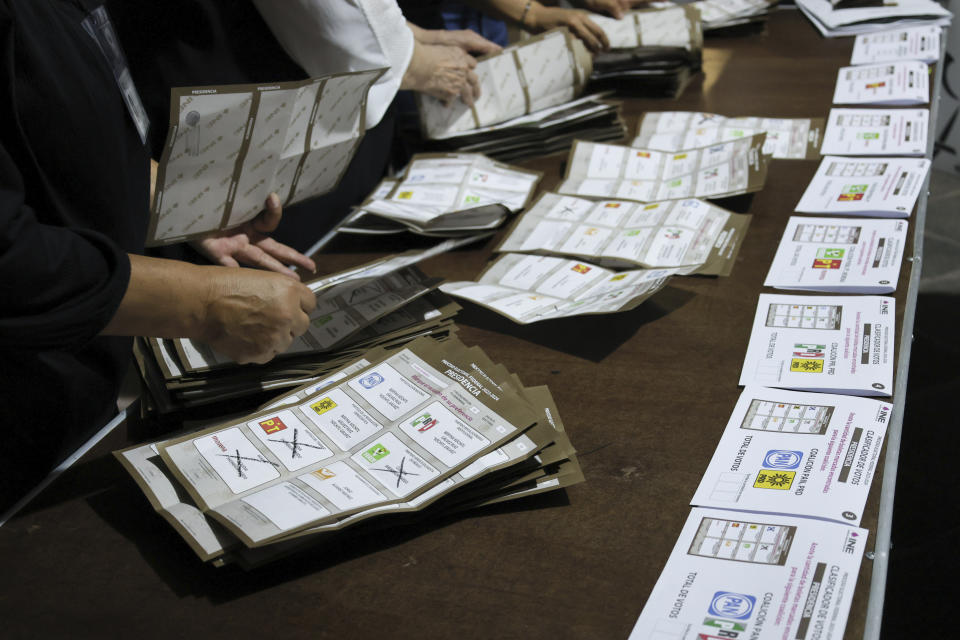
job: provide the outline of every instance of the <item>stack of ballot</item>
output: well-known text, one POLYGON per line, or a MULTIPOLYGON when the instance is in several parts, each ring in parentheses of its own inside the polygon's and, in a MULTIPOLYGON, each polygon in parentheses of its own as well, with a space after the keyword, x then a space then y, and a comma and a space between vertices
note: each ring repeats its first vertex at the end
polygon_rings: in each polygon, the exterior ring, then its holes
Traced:
POLYGON ((525 387, 516 375, 492 361, 479 349, 452 339, 442 343, 423 337, 394 352, 376 348, 331 375, 307 383, 243 417, 114 453, 155 507, 204 561, 255 566, 322 541, 338 532, 385 527, 561 488, 584 480, 579 465, 547 387, 525 387))
POLYGON ((496 228, 502 224, 508 215, 525 207, 542 177, 541 173, 499 163, 479 154, 416 154, 401 177, 396 180, 383 180, 363 204, 337 227, 337 231, 361 234, 387 234, 408 231, 419 235, 436 236, 462 236, 496 228))
POLYGON ((632 147, 665 151, 674 151, 707 146, 765 132, 766 136, 762 152, 777 159, 812 159, 820 157, 819 147, 823 138, 824 118, 785 119, 781 118, 747 117, 728 118, 717 114, 698 112, 676 111, 647 112, 640 118, 637 135, 631 143, 632 147))
POLYGON ((651 96, 657 94, 676 98, 701 66, 703 38, 700 11, 688 5, 628 12, 622 19, 618 20, 598 15, 590 17, 604 31, 610 43, 611 50, 594 56, 590 85, 591 90, 612 89, 622 94, 651 96))
POLYGON ((700 12, 703 32, 709 32, 752 24, 763 23, 766 19, 770 9, 776 2, 768 0, 698 0, 691 2, 680 0, 653 1, 650 6, 659 7, 667 7, 678 5, 695 8, 700 12))
POLYGON ((796 0, 796 5, 821 33, 826 37, 848 36, 886 31, 899 26, 919 27, 923 28, 949 26, 952 16, 951 12, 933 0, 900 0, 895 3, 885 3, 881 6, 869 6, 849 8, 837 8, 828 0, 796 0))
POLYGON ((591 58, 581 42, 563 27, 525 40, 498 53, 481 59, 475 69, 480 83, 481 95, 472 107, 458 100, 449 105, 429 96, 419 93, 420 133, 427 147, 434 149, 481 153, 506 161, 568 148, 574 136, 595 140, 609 140, 621 138, 625 130, 620 114, 620 105, 595 95, 579 98, 593 69, 591 58))
POLYGON ((189 339, 140 338, 136 343, 135 356, 146 392, 143 396, 144 411, 164 414, 227 402, 234 406, 272 391, 297 386, 305 380, 338 368, 369 349, 379 346, 394 349, 419 336, 430 335, 443 339, 455 331, 452 318, 460 308, 436 288, 443 279, 426 277, 414 263, 476 239, 468 238, 445 242, 425 251, 414 251, 378 260, 362 266, 306 283, 317 296, 317 307, 310 315, 310 325, 307 332, 293 341, 287 350, 265 365, 240 365, 200 341, 189 339))

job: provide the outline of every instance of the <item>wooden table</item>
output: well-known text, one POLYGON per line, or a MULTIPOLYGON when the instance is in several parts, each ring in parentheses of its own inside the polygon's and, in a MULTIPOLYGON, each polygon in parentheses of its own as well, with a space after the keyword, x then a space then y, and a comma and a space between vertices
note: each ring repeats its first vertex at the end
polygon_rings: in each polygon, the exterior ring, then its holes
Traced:
MULTIPOLYGON (((731 278, 684 277, 632 312, 553 321, 522 327, 479 307, 467 306, 458 320, 461 338, 518 373, 527 385, 549 384, 588 480, 570 489, 435 522, 347 538, 251 573, 205 566, 158 516, 108 452, 133 438, 122 428, 0 531, 0 636, 11 638, 91 637, 288 638, 626 638, 657 579, 689 511, 688 504, 739 395, 737 383, 759 292, 787 219, 819 162, 774 160, 763 191, 719 203, 729 209, 753 214, 753 221, 731 278)), ((631 99, 623 107, 631 138, 643 110, 702 110, 732 116, 825 117, 830 109, 837 69, 848 62, 853 40, 823 40, 796 10, 775 11, 764 32, 738 37, 707 39, 703 75, 689 86, 679 100, 631 99)), ((338 237, 322 262, 331 272, 410 245, 409 239, 374 241, 338 237)), ((425 262, 424 271, 453 280, 472 279, 484 268, 494 241, 425 262)), ((863 636, 873 563, 864 560, 847 629, 849 639, 863 636)), ((545 172, 544 189, 559 182, 566 153, 524 163, 545 172)), ((861 525, 873 531, 878 523, 880 469, 861 525)), ((898 337, 907 300, 911 264, 905 259, 897 297, 898 337)))

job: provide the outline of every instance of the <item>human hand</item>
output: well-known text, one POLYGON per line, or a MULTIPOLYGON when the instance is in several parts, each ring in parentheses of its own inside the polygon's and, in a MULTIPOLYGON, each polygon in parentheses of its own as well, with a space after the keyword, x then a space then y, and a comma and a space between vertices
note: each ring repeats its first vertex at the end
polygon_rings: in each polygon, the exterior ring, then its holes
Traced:
POLYGON ((197 241, 190 242, 192 246, 214 264, 231 267, 246 265, 274 271, 299 281, 299 276, 288 268, 286 264, 294 264, 314 273, 316 269, 314 261, 292 248, 269 237, 269 233, 276 229, 282 217, 282 208, 277 194, 270 194, 266 202, 264 211, 252 220, 236 228, 213 233, 197 241))
POLYGON ((609 42, 607 36, 600 27, 589 18, 589 14, 584 10, 547 7, 536 3, 531 6, 528 16, 523 23, 537 33, 565 25, 575 36, 581 40, 591 52, 596 52, 609 49, 609 42))
POLYGON ((503 48, 470 29, 458 30, 442 30, 418 29, 414 33, 416 40, 424 44, 456 46, 471 54, 480 56, 501 52, 503 48))
POLYGON ((200 338, 216 350, 241 364, 254 363, 263 364, 286 350, 294 339, 305 332, 309 326, 309 314, 316 306, 316 298, 309 288, 293 279, 269 272, 246 269, 215 269, 211 277, 204 306, 206 313, 201 323, 202 329, 200 338))
POLYGON ((479 79, 473 70, 477 63, 475 59, 458 46, 426 44, 415 40, 413 56, 402 81, 401 88, 422 92, 437 98, 447 105, 459 96, 468 107, 473 105, 475 100, 480 94, 479 79))
POLYGON ((639 5, 647 4, 649 0, 579 0, 576 4, 580 7, 596 13, 605 13, 617 19, 621 19, 628 10, 639 5))

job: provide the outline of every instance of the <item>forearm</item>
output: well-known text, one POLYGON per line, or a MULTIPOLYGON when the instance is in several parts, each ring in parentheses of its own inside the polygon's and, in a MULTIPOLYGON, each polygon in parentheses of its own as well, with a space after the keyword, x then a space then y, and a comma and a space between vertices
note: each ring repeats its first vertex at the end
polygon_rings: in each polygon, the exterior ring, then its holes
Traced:
POLYGON ((198 338, 202 336, 206 315, 207 302, 210 298, 215 267, 203 267, 184 262, 134 255, 130 255, 131 273, 128 287, 114 316, 102 331, 102 335, 146 336, 172 338, 177 337, 198 338))

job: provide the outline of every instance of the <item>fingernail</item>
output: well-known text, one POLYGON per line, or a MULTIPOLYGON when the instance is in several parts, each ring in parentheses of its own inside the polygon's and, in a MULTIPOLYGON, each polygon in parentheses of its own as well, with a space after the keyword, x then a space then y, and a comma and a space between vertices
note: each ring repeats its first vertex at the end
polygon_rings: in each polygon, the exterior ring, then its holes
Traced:
POLYGON ((276 193, 271 193, 268 197, 268 201, 270 206, 275 208, 280 206, 280 202, 279 198, 276 193))

